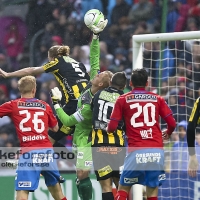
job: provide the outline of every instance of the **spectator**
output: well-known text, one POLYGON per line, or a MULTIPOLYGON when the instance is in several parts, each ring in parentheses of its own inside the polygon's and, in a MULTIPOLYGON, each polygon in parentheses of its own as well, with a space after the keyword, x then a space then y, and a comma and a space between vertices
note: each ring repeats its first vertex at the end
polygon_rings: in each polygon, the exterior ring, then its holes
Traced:
POLYGON ((154 15, 152 14, 154 13, 153 10, 153 4, 147 0, 139 0, 138 3, 134 4, 133 5, 130 10, 128 16, 130 20, 132 23, 136 23, 140 21, 147 21, 147 23, 149 23, 151 19, 152 20, 154 15))
POLYGON ((169 11, 167 15, 167 19, 166 30, 168 32, 174 32, 177 20, 178 20, 179 16, 180 16, 177 8, 177 4, 174 3, 176 2, 169 1, 169 11))
POLYGON ((24 40, 23 36, 19 32, 17 24, 13 23, 8 27, 8 30, 5 36, 4 41, 4 45, 6 52, 7 55, 10 60, 11 65, 11 69, 14 71, 19 69, 19 65, 18 61, 21 57, 23 52, 24 40))
POLYGON ((126 62, 126 50, 123 48, 116 48, 115 51, 115 55, 113 61, 113 63, 108 68, 110 71, 115 72, 124 71, 125 69, 124 63, 126 62))
POLYGON ((64 44, 68 44, 69 46, 73 48, 75 46, 79 44, 78 40, 79 34, 77 32, 77 25, 76 21, 72 20, 70 21, 68 21, 65 27, 65 30, 63 38, 64 40, 64 44))
POLYGON ((190 8, 189 13, 190 16, 195 18, 197 21, 198 27, 200 24, 200 0, 197 0, 197 1, 196 5, 190 8))
MULTIPOLYGON (((10 70, 6 56, 7 55, 5 55, 2 53, 0 53, 0 68, 4 70, 5 69, 6 70, 7 68, 9 72, 10 70)), ((1 79, 0 81, 1 83, 1 79)))
POLYGON ((62 38, 64 38, 66 30, 67 22, 70 20, 67 20, 67 18, 65 14, 60 14, 58 20, 55 22, 54 23, 55 28, 54 29, 54 34, 60 36, 62 38))
POLYGON ((52 43, 51 41, 51 46, 58 45, 62 45, 63 44, 63 40, 62 39, 60 36, 54 35, 56 36, 52 36, 51 39, 52 43))
POLYGON ((197 31, 198 29, 197 24, 195 18, 191 17, 189 17, 188 19, 187 17, 186 27, 186 31, 197 31))
POLYGON ((172 148, 171 161, 171 167, 172 171, 182 171, 187 170, 188 159, 187 144, 186 133, 187 125, 187 121, 184 120, 180 122, 177 127, 178 130, 177 131, 179 135, 179 141, 175 142, 172 148))
POLYGON ((116 4, 112 10, 111 17, 111 23, 114 24, 119 24, 119 20, 123 17, 129 16, 128 15, 130 8, 130 6, 124 1, 126 0, 116 0, 116 4))
POLYGON ((54 6, 47 1, 49 0, 33 0, 29 2, 29 8, 28 13, 26 19, 28 27, 29 37, 30 40, 34 35, 37 32, 42 29, 44 29, 45 25, 54 20, 53 14, 54 6))
POLYGON ((8 100, 8 90, 6 85, 2 84, 0 86, 0 105, 4 103, 8 100))
POLYGON ((36 53, 36 58, 37 62, 36 63, 37 65, 41 65, 46 61, 47 57, 47 52, 50 47, 51 47, 52 39, 53 34, 54 36, 55 31, 55 27, 53 23, 51 22, 50 22, 46 24, 45 27, 44 33, 41 38, 39 46, 39 50, 36 53))
POLYGON ((53 14, 54 18, 58 20, 59 19, 61 15, 65 15, 66 18, 69 18, 74 9, 74 1, 62 0, 58 0, 57 3, 58 1, 57 7, 53 10, 53 14))
POLYGON ((117 47, 118 47, 118 41, 120 33, 120 31, 117 25, 112 25, 109 29, 109 33, 106 39, 105 40, 106 44, 107 43, 108 48, 108 52, 112 54, 113 56, 114 54, 114 52, 117 47))
POLYGON ((9 91, 9 99, 12 100, 16 99, 20 97, 20 94, 18 88, 18 82, 17 84, 18 80, 16 78, 12 78, 10 82, 10 87, 11 87, 9 91))
POLYGON ((177 83, 178 89, 179 90, 178 93, 178 104, 180 105, 185 106, 186 96, 185 97, 186 93, 186 78, 184 77, 178 77, 177 83))
MULTIPOLYGON (((162 81, 167 81, 169 77, 174 76, 175 74, 175 69, 174 56, 172 52, 171 51, 167 45, 162 51, 163 51, 163 57, 161 58, 163 61, 161 66, 159 55, 160 56, 158 52, 160 51, 157 51, 156 60, 155 66, 157 70, 156 71, 155 76, 157 79, 158 81, 159 75, 159 70, 161 70, 161 73, 162 81), (161 68, 161 69, 158 68, 162 67, 161 68)), ((158 43, 154 43, 155 47, 156 50, 160 50, 160 43, 156 42, 158 43)))
POLYGON ((189 5, 186 4, 182 4, 179 9, 179 13, 180 15, 177 20, 176 22, 175 31, 175 32, 179 32, 184 31, 186 26, 188 15, 189 7, 190 9, 189 5))

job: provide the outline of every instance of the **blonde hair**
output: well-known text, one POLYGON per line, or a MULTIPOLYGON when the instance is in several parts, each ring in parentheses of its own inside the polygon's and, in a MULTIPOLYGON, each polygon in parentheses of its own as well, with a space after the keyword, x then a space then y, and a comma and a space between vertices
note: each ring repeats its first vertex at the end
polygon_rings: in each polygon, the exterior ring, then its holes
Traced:
POLYGON ((69 46, 55 45, 56 46, 52 46, 49 50, 48 52, 49 56, 49 57, 53 58, 57 58, 63 56, 69 56, 70 52, 70 48, 69 46))
POLYGON ((26 77, 22 77, 18 82, 18 88, 21 94, 26 94, 31 92, 32 90, 36 88, 36 80, 34 76, 24 76, 26 77))

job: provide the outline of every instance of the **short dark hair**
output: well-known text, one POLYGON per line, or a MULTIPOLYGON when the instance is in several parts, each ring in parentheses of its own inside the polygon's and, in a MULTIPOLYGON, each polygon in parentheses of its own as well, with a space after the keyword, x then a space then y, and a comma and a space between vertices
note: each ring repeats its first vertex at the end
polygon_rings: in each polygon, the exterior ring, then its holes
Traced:
POLYGON ((134 87, 145 87, 148 79, 148 74, 146 70, 142 68, 143 69, 135 69, 132 71, 131 80, 132 83, 134 87))
POLYGON ((124 88, 126 85, 127 80, 126 76, 124 72, 116 72, 113 76, 111 82, 111 86, 116 87, 119 89, 124 89, 124 88))

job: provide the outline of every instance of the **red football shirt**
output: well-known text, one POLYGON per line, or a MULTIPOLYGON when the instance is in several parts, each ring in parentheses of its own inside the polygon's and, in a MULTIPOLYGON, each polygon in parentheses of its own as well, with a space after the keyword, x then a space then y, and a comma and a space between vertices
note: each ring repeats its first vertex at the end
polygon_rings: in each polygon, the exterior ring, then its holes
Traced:
POLYGON ((46 102, 39 100, 35 98, 21 98, 19 99, 18 99, 7 102, 0 106, 0 117, 7 116, 9 116, 12 120, 16 128, 21 147, 42 147, 40 148, 52 147, 52 145, 49 139, 48 138, 48 127, 52 128, 56 126, 57 124, 57 120, 53 113, 52 109, 51 108, 46 102))
POLYGON ((160 148, 164 147, 163 146, 162 133, 160 129, 159 120, 160 115, 163 119, 172 113, 171 109, 169 108, 164 99, 160 96, 154 93, 147 91, 143 88, 136 88, 130 92, 120 96, 116 102, 110 119, 119 121, 124 119, 126 127, 126 133, 128 140, 128 147, 134 147, 133 149, 149 147, 160 148))

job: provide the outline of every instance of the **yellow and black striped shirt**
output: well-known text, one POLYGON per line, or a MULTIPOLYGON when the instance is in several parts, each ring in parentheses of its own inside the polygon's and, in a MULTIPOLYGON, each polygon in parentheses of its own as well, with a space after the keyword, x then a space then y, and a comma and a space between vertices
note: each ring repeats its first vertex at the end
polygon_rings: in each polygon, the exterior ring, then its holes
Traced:
POLYGON ((200 98, 198 98, 194 104, 189 120, 187 127, 187 143, 189 148, 188 149, 190 155, 194 155, 195 153, 195 134, 197 125, 200 124, 200 98))
POLYGON ((113 108, 117 98, 122 94, 123 94, 123 92, 112 87, 110 87, 96 93, 93 100, 93 116, 92 120, 93 120, 92 141, 92 146, 124 146, 123 129, 122 131, 123 123, 123 122, 119 123, 117 130, 113 133, 107 133, 105 129, 106 129, 108 121, 109 121, 113 108))
POLYGON ((89 76, 84 65, 67 56, 57 58, 53 61, 49 62, 42 66, 46 73, 50 73, 49 72, 53 73, 60 86, 62 90, 63 96, 65 97, 65 101, 66 103, 70 100, 77 99, 80 95, 83 89, 86 87, 89 80, 89 76))

